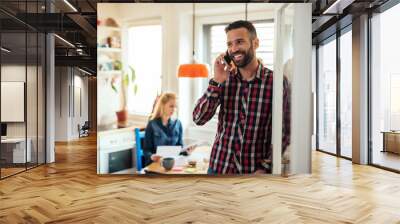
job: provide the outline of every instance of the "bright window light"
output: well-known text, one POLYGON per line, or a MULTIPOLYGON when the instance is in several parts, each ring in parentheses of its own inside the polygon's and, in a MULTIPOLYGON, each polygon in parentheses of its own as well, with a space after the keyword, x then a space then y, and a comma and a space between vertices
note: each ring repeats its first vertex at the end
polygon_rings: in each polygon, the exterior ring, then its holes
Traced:
POLYGON ((147 116, 151 113, 154 101, 158 93, 161 93, 162 59, 162 29, 161 25, 147 25, 145 26, 135 26, 128 29, 128 64, 134 68, 136 73, 136 82, 138 86, 138 90, 135 96, 133 91, 128 91, 128 110, 133 113, 147 116))

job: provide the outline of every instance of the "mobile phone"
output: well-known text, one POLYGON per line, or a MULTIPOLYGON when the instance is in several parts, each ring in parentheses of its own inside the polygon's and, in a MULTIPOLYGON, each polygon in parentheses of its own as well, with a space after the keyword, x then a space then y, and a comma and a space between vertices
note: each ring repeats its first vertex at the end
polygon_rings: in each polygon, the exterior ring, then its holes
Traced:
POLYGON ((187 156, 189 155, 188 150, 188 149, 192 147, 195 148, 197 147, 197 144, 191 144, 193 145, 189 145, 183 148, 182 149, 179 154, 180 155, 187 156))
POLYGON ((224 56, 224 60, 226 64, 226 65, 230 65, 232 60, 228 52, 228 50, 227 50, 224 56))

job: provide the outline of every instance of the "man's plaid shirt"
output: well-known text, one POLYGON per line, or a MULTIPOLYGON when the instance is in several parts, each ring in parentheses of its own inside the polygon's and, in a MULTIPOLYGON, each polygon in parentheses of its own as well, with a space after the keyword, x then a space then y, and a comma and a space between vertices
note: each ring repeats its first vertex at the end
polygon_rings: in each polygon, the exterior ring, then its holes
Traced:
MULTIPOLYGON (((248 81, 244 80, 238 70, 236 74, 231 73, 226 81, 220 87, 209 85, 205 93, 198 101, 193 112, 193 119, 196 124, 203 125, 213 117, 216 111, 219 105, 220 109, 218 116, 218 127, 211 153, 209 167, 219 174, 229 174, 252 173, 259 169, 265 169, 261 164, 263 159, 272 159, 271 137, 272 127, 272 102, 273 80, 273 72, 260 63, 254 80, 248 81)), ((284 76, 283 89, 283 126, 282 145, 283 151, 290 144, 290 90, 288 80, 284 76)))

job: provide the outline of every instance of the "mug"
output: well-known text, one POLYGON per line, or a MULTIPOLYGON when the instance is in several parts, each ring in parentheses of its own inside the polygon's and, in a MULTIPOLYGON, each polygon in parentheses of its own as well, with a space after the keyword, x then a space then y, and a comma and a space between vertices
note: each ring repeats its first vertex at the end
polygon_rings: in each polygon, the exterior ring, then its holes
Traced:
POLYGON ((173 168, 174 164, 174 158, 170 157, 166 157, 168 158, 164 158, 162 161, 162 165, 165 169, 167 171, 171 170, 173 168))

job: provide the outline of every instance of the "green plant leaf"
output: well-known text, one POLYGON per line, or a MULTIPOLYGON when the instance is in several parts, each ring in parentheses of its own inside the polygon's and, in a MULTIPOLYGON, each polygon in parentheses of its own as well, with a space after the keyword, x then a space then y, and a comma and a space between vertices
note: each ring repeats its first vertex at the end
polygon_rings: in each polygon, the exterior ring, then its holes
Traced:
POLYGON ((116 88, 114 84, 111 84, 112 89, 117 93, 118 93, 118 90, 116 88))
POLYGON ((124 74, 123 80, 123 84, 126 86, 130 85, 129 84, 129 75, 128 74, 124 74))
POLYGON ((136 96, 138 89, 138 85, 136 83, 134 86, 134 93, 136 96))
POLYGON ((114 63, 114 69, 117 70, 122 70, 122 62, 119 60, 115 60, 114 63))
POLYGON ((136 75, 135 71, 132 66, 129 66, 129 67, 131 71, 131 76, 132 74, 131 79, 132 83, 134 83, 136 79, 136 75))

